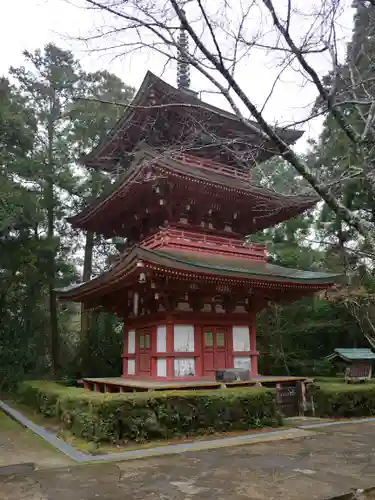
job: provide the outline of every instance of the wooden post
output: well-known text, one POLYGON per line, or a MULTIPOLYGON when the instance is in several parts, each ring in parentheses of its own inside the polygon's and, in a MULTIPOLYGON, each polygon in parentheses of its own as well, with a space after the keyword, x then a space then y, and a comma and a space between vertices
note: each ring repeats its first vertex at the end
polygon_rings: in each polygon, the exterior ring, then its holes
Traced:
MULTIPOLYGON (((166 324, 166 350, 169 354, 173 352, 174 350, 174 336, 173 317, 169 314, 166 319, 167 319, 166 324)), ((167 360, 167 377, 173 377, 174 375, 174 358, 168 355, 167 360)))
POLYGON ((306 408, 306 389, 305 382, 303 381, 297 381, 296 384, 298 403, 298 412, 300 416, 303 416, 305 412, 306 408))
MULTIPOLYGON (((250 347, 250 352, 255 353, 257 349, 256 342, 256 319, 253 319, 252 323, 249 325, 250 347)), ((257 376, 258 374, 258 356, 252 353, 251 358, 251 376, 257 376)))
POLYGON ((194 351, 199 353, 199 356, 195 357, 195 376, 199 376, 199 377, 203 376, 203 348, 204 350, 203 343, 203 329, 201 325, 194 323, 194 351))

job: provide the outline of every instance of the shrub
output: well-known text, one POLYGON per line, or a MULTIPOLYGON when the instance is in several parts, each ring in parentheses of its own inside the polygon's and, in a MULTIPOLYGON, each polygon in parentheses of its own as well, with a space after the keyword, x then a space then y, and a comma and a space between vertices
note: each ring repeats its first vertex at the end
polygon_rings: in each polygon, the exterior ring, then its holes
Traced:
POLYGON ((361 417, 375 415, 375 384, 347 384, 338 380, 333 382, 325 381, 319 382, 308 387, 307 394, 308 398, 313 397, 315 407, 317 416, 324 417, 361 417))
POLYGON ((276 407, 273 391, 259 388, 211 390, 212 391, 187 391, 117 394, 104 394, 71 387, 64 387, 52 382, 28 381, 20 384, 18 390, 18 398, 20 402, 29 406, 46 416, 58 419, 65 428, 69 429, 76 436, 97 442, 144 441, 218 432, 241 430, 260 427, 281 425, 283 419, 276 407))

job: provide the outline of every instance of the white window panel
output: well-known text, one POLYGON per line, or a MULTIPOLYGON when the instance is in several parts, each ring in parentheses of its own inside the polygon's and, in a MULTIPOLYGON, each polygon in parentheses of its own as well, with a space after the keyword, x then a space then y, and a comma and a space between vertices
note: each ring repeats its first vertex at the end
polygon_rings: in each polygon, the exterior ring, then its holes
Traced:
POLYGON ((174 351, 179 352, 194 352, 194 325, 174 325, 174 351))
POLYGON ((193 358, 176 358, 174 361, 174 376, 179 377, 183 377, 194 376, 195 374, 195 359, 193 358))
POLYGON ((166 352, 166 325, 162 325, 157 327, 157 352, 166 352))
POLYGON ((128 367, 127 371, 128 375, 135 375, 135 360, 133 359, 128 359, 128 367))
POLYGON ((234 368, 237 368, 250 370, 251 368, 251 366, 250 357, 240 356, 236 357, 234 357, 233 362, 234 368))
POLYGON ((162 377, 166 377, 167 375, 167 366, 166 359, 162 359, 160 358, 158 359, 157 360, 157 376, 162 377))
POLYGON ((245 326, 233 326, 233 351, 250 351, 250 344, 249 327, 245 326))
POLYGON ((128 353, 130 354, 134 354, 135 352, 135 330, 130 330, 128 333, 128 353))

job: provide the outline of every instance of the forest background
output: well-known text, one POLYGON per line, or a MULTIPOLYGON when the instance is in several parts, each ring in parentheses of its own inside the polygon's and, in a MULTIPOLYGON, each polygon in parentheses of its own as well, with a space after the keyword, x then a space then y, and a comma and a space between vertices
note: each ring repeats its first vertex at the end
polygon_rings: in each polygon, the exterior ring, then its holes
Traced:
MULTIPOLYGON (((97 275, 109 266, 112 258, 118 251, 115 243, 90 233, 82 235, 71 228, 66 219, 96 197, 117 179, 97 171, 89 171, 78 166, 78 158, 89 151, 116 123, 136 90, 108 71, 86 72, 72 53, 51 43, 37 51, 24 53, 24 65, 12 68, 0 81, 0 386, 7 387, 24 378, 55 377, 73 379, 83 376, 117 376, 121 373, 122 323, 110 314, 82 311, 73 304, 61 304, 56 300, 55 289, 97 275)), ((315 209, 306 214, 250 237, 251 241, 267 243, 270 261, 281 265, 311 270, 329 269, 340 274, 340 288, 289 304, 273 304, 258 317, 258 349, 269 354, 260 358, 260 372, 267 370, 270 374, 323 375, 332 373, 332 367, 323 360, 336 347, 368 347, 375 336, 375 296, 374 255, 365 238, 322 201, 315 209)), ((338 179, 354 163, 364 170, 375 161, 369 154, 361 156, 343 129, 327 112, 321 135, 316 142, 311 142, 302 160, 313 169, 318 165, 321 180, 338 179)), ((287 160, 277 157, 253 169, 252 182, 282 193, 308 192, 311 188, 287 160)), ((335 198, 370 227, 375 224, 375 201, 372 188, 361 176, 355 176, 334 191, 335 198)), ((373 76, 375 56, 374 7, 358 4, 355 15, 352 41, 348 46, 348 55, 366 32, 366 56, 359 67, 364 79, 373 76)), ((353 125, 358 118, 355 109, 348 117, 353 125)), ((329 87, 331 75, 325 75, 325 82, 329 87)), ((316 109, 322 104, 317 100, 316 109)))

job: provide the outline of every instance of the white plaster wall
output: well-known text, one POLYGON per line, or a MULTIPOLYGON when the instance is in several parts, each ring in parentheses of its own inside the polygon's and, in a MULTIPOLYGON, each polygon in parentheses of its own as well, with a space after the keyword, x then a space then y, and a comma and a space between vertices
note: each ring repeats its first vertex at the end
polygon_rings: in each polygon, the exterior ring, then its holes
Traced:
POLYGON ((234 368, 240 368, 244 369, 251 370, 251 366, 250 357, 240 356, 233 358, 233 364, 234 368))
POLYGON ((157 376, 164 377, 167 375, 167 366, 166 359, 162 359, 161 358, 157 359, 157 376))
POLYGON ((139 294, 136 292, 135 291, 133 298, 133 313, 136 317, 138 315, 139 311, 139 294))
POLYGON ((127 371, 128 375, 135 375, 135 360, 133 359, 128 359, 128 367, 127 371))
POLYGON ((195 359, 193 358, 178 358, 174 360, 174 375, 177 377, 186 377, 195 375, 195 359))
POLYGON ((166 352, 166 325, 161 325, 157 327, 157 352, 166 352))
POLYGON ((234 352, 243 351, 250 351, 250 342, 249 327, 245 326, 233 326, 233 350, 234 352))
POLYGON ((194 325, 174 325, 174 351, 181 352, 194 352, 194 325))
POLYGON ((128 353, 131 354, 135 353, 135 330, 129 330, 128 335, 128 353))

